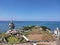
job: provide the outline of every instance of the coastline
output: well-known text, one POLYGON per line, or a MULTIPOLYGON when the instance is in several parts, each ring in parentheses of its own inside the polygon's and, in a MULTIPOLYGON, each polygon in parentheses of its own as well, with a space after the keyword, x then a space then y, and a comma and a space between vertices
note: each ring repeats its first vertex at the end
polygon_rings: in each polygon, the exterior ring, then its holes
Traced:
MULTIPOLYGON (((57 26, 58 27, 60 27, 59 25, 60 23, 60 21, 56 22, 57 21, 14 21, 14 23, 16 27, 16 29, 18 29, 24 26, 36 25, 41 26, 41 25, 49 27, 53 32, 57 26)), ((0 32, 3 33, 1 32, 6 32, 8 29, 8 25, 10 21, 3 21, 1 22, 0 20, 0 32), (4 27, 3 28, 3 26, 4 26, 4 27)))

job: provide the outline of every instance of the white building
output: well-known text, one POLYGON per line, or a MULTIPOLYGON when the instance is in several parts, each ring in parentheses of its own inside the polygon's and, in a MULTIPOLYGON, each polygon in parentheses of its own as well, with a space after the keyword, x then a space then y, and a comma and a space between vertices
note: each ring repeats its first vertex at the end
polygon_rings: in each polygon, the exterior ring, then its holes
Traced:
POLYGON ((58 27, 57 27, 55 31, 54 29, 54 34, 59 37, 60 37, 60 31, 58 27))

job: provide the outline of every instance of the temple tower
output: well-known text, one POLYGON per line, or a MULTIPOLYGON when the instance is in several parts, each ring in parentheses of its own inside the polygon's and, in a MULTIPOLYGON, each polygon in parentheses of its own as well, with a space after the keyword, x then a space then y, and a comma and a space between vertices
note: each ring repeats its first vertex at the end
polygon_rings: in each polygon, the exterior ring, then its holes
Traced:
POLYGON ((15 27, 14 22, 13 24, 13 20, 9 23, 8 27, 9 25, 9 30, 13 30, 15 27))

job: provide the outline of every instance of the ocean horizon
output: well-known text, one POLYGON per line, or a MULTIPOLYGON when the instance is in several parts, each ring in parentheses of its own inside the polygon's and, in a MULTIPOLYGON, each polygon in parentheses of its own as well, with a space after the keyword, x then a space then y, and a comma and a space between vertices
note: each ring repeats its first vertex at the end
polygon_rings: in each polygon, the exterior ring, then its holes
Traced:
MULTIPOLYGON (((46 26, 52 30, 53 31, 57 28, 55 27, 59 27, 60 29, 60 21, 13 21, 15 25, 15 29, 17 30, 22 27, 25 26, 37 25, 40 26, 46 26)), ((8 26, 10 22, 11 21, 0 21, 0 32, 2 33, 3 32, 7 32, 5 31, 9 30, 8 26)))

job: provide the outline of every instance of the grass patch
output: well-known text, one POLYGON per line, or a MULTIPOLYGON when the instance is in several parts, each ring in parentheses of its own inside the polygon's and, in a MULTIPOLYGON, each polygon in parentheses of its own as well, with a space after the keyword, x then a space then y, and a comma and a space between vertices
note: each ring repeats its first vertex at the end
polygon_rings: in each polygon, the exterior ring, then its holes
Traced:
POLYGON ((7 39, 8 43, 19 43, 21 41, 16 37, 12 36, 8 38, 7 39))
POLYGON ((27 36, 28 34, 29 36, 29 32, 24 32, 23 35, 27 36))
POLYGON ((20 41, 20 43, 26 43, 27 42, 23 37, 20 41))

